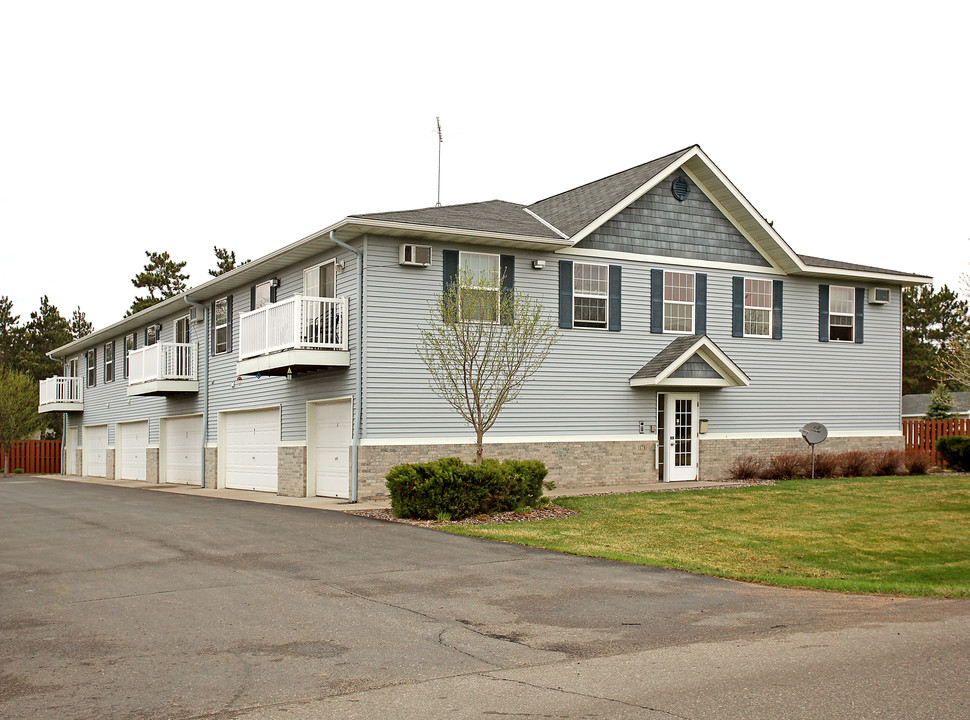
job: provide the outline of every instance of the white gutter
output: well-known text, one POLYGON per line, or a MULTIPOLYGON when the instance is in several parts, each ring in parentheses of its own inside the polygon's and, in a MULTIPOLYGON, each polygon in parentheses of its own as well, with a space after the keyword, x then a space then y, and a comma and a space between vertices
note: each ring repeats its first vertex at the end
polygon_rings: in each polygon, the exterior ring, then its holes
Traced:
POLYGON ((351 486, 350 503, 357 503, 358 497, 359 452, 363 406, 362 380, 363 372, 362 326, 364 309, 363 292, 363 252, 336 238, 335 230, 331 230, 329 235, 331 241, 339 246, 352 252, 357 256, 357 292, 358 302, 356 322, 356 341, 357 359, 355 371, 355 390, 356 400, 354 410, 354 418, 351 460, 351 486))
POLYGON ((209 416, 209 368, 210 350, 209 345, 210 339, 209 316, 204 305, 190 300, 187 296, 183 296, 184 301, 188 304, 197 308, 203 313, 205 338, 204 349, 204 381, 202 390, 203 394, 203 428, 201 446, 201 466, 200 487, 205 488, 205 456, 207 444, 209 416))

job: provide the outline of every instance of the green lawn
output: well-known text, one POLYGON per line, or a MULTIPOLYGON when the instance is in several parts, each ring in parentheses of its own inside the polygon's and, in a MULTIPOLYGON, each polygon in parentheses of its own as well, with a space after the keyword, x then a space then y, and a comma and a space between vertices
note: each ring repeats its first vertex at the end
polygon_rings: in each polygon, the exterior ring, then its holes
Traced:
POLYGON ((807 587, 839 591, 925 596, 970 597, 970 477, 917 476, 787 481, 776 485, 729 489, 560 498, 556 503, 581 511, 581 515, 564 519, 495 525, 459 525, 445 528, 450 532, 545 548, 573 554, 600 557, 788 587, 807 587))

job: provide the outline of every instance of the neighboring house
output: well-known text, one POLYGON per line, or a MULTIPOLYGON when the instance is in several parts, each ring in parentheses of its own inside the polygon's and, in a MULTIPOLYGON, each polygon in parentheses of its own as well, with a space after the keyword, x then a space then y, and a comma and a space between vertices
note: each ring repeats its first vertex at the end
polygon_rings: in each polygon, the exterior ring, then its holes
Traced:
POLYGON ((798 429, 810 421, 828 426, 826 449, 901 448, 901 288, 932 281, 927 277, 796 254, 697 145, 527 206, 499 201, 354 216, 52 352, 65 363, 65 376, 41 382, 41 411, 64 412, 67 473, 260 490, 298 496, 372 497, 385 493, 383 476, 393 464, 452 455, 474 456, 474 433, 432 390, 415 348, 434 295, 456 280, 461 266, 501 270, 506 287, 539 297, 559 323, 561 339, 542 368, 486 436, 486 456, 541 458, 560 487, 720 479, 737 455, 807 450, 798 429))
MULTIPOLYGON (((902 420, 916 420, 923 419, 931 401, 933 394, 927 393, 925 394, 908 394, 902 396, 902 420)), ((952 414, 954 418, 970 418, 970 392, 952 392, 951 395, 953 399, 952 414)))

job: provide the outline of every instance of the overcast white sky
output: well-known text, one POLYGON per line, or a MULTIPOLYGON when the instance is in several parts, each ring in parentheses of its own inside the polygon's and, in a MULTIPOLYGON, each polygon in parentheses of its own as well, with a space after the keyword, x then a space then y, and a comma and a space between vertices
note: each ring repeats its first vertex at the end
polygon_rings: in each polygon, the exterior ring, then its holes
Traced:
POLYGON ((970 11, 965 3, 598 2, 581 4, 514 2, 127 2, 4 2, 0 8, 0 249, 0 295, 9 295, 23 321, 46 293, 67 318, 78 304, 98 328, 120 320, 137 291, 129 281, 145 265, 145 250, 166 250, 187 263, 193 285, 207 280, 215 244, 254 259, 351 214, 428 207, 436 202, 437 115, 444 126, 442 202, 448 204, 495 199, 529 203, 697 142, 797 252, 927 274, 954 287, 970 261, 970 211, 967 31, 970 11))

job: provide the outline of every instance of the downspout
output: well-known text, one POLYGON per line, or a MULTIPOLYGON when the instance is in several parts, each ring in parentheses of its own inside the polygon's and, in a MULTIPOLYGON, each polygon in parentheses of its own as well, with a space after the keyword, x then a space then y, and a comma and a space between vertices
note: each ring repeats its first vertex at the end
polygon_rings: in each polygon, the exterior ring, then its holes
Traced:
MULTIPOLYGON (((61 475, 65 475, 66 461, 66 445, 65 441, 66 437, 67 422, 68 416, 65 410, 62 414, 62 439, 61 460, 61 475)), ((64 372, 64 359, 55 358, 49 351, 46 354, 48 358, 55 362, 59 362, 62 366, 62 372, 64 372)))
POLYGON ((201 466, 200 487, 205 488, 205 457, 207 445, 209 416, 209 360, 210 354, 209 350, 210 334, 209 324, 210 318, 204 305, 190 300, 187 295, 182 297, 186 303, 199 309, 203 314, 205 324, 204 363, 203 408, 204 419, 203 424, 201 458, 201 466))
POLYGON ((335 231, 331 230, 329 235, 332 242, 341 247, 354 253, 357 257, 357 293, 358 303, 356 323, 356 339, 357 359, 355 373, 355 391, 356 401, 354 409, 354 418, 351 455, 351 491, 350 502, 355 504, 358 500, 359 448, 362 422, 363 402, 362 384, 363 372, 362 326, 364 309, 363 294, 363 251, 353 247, 336 238, 335 231))

